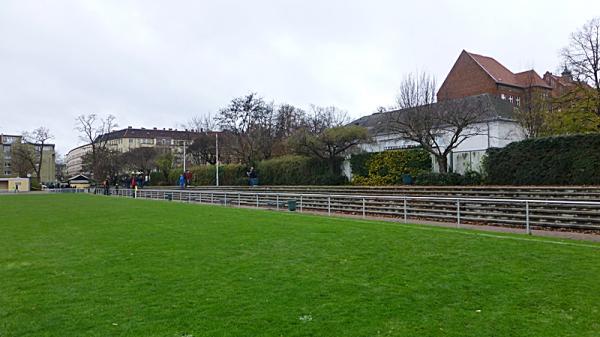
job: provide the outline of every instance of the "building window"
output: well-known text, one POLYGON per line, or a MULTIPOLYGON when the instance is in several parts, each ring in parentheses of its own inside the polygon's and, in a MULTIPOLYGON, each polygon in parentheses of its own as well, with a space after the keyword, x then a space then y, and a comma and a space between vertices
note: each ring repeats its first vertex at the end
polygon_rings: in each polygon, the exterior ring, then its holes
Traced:
POLYGON ((519 106, 520 106, 521 100, 520 101, 520 97, 517 96, 516 99, 516 105, 519 106))
POLYGON ((512 104, 513 102, 513 96, 511 95, 509 95, 509 100, 512 104))
POLYGON ((505 94, 501 94, 500 98, 501 96, 501 99, 505 100, 506 99, 506 95, 505 94))

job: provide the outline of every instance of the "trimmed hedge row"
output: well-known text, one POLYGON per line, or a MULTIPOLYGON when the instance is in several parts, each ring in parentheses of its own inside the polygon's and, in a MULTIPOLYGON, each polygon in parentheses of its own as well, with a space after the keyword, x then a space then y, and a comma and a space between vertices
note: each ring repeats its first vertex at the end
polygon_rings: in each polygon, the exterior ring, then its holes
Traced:
MULTIPOLYGON (((347 183, 346 179, 339 171, 332 174, 327 163, 323 161, 303 156, 285 156, 259 162, 255 168, 258 175, 259 185, 338 185, 347 183)), ((244 185, 248 185, 248 178, 246 174, 248 168, 242 165, 236 164, 219 165, 219 181, 220 185, 240 186, 244 185)), ((189 168, 192 173, 192 185, 200 186, 215 185, 216 181, 216 169, 214 165, 203 165, 189 168)), ((169 173, 169 177, 168 182, 164 182, 164 178, 162 173, 152 173, 152 180, 155 184, 176 185, 182 169, 172 169, 169 173)))
POLYGON ((501 149, 489 149, 482 165, 487 175, 486 183, 490 184, 503 185, 591 185, 600 184, 600 134, 585 134, 579 135, 561 136, 526 140, 512 143, 501 149))
MULTIPOLYGON (((301 156, 289 155, 259 162, 256 167, 260 185, 338 185, 347 183, 347 179, 342 175, 339 169, 333 173, 330 170, 328 163, 322 160, 301 156)), ((335 167, 340 167, 341 162, 335 167)))

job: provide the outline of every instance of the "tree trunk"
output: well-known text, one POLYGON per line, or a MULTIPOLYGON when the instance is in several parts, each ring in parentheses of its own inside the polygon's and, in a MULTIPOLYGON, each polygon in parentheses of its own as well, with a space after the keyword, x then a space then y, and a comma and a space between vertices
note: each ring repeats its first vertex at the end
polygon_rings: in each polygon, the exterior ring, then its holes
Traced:
POLYGON ((330 157, 329 159, 329 163, 330 173, 333 175, 337 174, 336 173, 336 165, 337 161, 335 157, 330 157))
POLYGON ((436 157, 438 164, 439 172, 442 173, 447 173, 448 171, 448 166, 447 157, 442 155, 438 156, 436 156, 436 157))

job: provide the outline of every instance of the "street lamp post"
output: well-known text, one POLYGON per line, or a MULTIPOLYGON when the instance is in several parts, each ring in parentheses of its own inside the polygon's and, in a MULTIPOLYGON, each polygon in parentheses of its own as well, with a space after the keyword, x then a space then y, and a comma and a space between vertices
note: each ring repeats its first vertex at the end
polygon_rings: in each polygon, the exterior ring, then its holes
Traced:
POLYGON ((184 139, 183 144, 183 171, 186 172, 186 142, 184 139))
POLYGON ((216 155, 216 185, 218 188, 219 184, 219 158, 218 139, 218 133, 215 133, 215 137, 216 155))

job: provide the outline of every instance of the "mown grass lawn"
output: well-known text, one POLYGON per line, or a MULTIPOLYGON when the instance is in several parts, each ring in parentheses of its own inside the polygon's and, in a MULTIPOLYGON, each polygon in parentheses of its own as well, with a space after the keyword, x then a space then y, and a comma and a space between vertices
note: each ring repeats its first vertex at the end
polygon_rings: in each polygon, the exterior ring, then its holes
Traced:
POLYGON ((0 195, 0 336, 428 336, 600 336, 600 244, 560 241, 513 235, 487 236, 477 232, 285 213, 84 195, 0 195))

